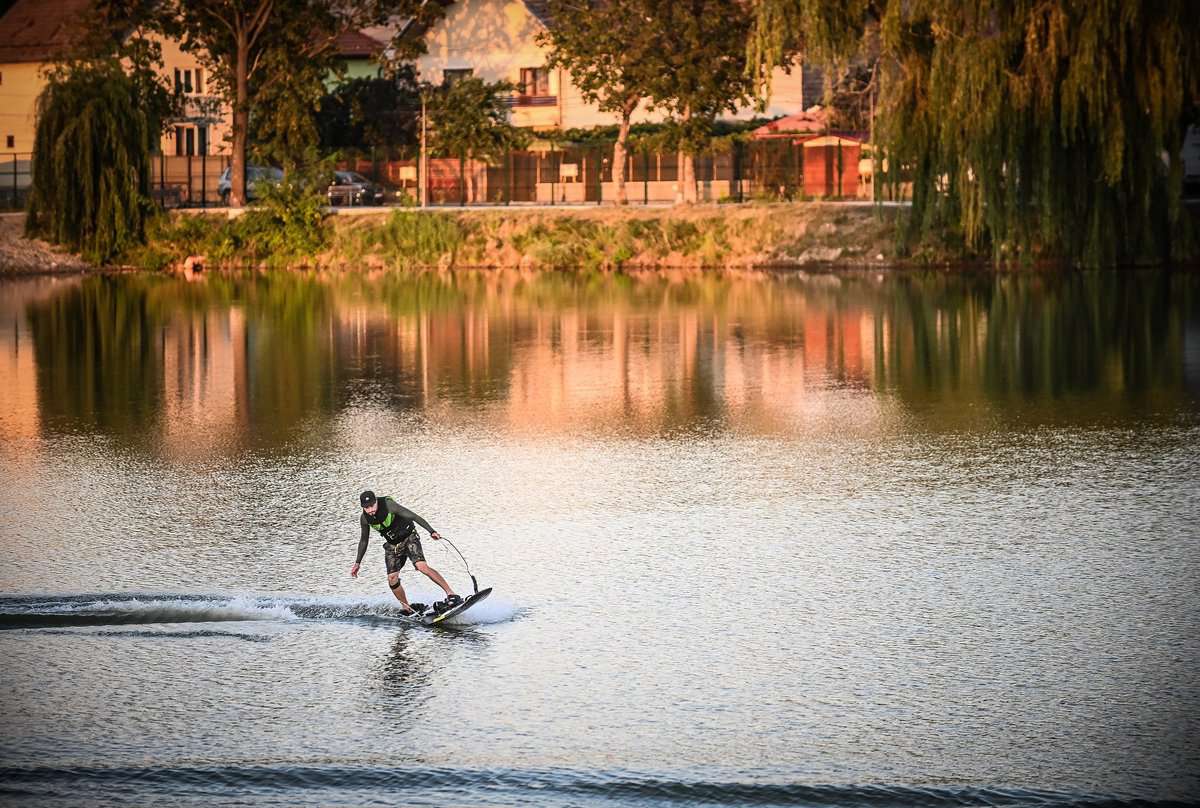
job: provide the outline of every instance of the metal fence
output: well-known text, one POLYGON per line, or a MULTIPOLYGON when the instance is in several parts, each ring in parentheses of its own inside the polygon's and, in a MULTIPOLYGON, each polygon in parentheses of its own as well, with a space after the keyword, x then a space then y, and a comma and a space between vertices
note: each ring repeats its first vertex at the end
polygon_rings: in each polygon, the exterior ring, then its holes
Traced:
POLYGON ((181 156, 158 154, 151 157, 151 194, 164 207, 202 207, 228 204, 220 193, 220 176, 231 163, 229 155, 203 155, 181 156))
MULTIPOLYGON (((703 202, 873 198, 873 174, 868 152, 858 144, 823 146, 798 139, 780 139, 730 143, 726 150, 694 156, 698 200, 703 202)), ((594 205, 615 202, 617 195, 613 174, 613 147, 607 145, 509 152, 502 160, 489 162, 441 158, 429 158, 426 204, 437 206, 481 205, 594 205)), ((227 204, 220 178, 232 161, 228 155, 177 156, 161 154, 151 157, 151 188, 154 199, 164 207, 207 207, 227 204)), ((629 204, 661 204, 675 202, 681 193, 681 159, 676 152, 638 152, 628 153, 625 168, 626 194, 629 204)), ((419 160, 410 158, 347 161, 337 168, 351 170, 386 187, 388 204, 419 205, 419 160)), ((0 205, 18 209, 24 205, 31 181, 31 154, 4 156, 0 166, 0 205)))
MULTIPOLYGON (((503 160, 490 162, 440 158, 429 159, 428 205, 597 204, 615 201, 617 194, 614 178, 612 146, 510 152, 503 160)), ((814 152, 798 141, 782 139, 730 144, 725 151, 696 155, 693 162, 699 200, 711 202, 757 199, 792 200, 810 198, 871 198, 871 166, 858 149, 828 148, 818 154, 823 165, 812 164, 814 152), (805 158, 811 162, 806 173, 805 158)), ((634 152, 626 156, 625 176, 627 201, 632 204, 674 203, 680 191, 682 163, 678 153, 634 152)), ((339 165, 385 185, 414 202, 419 201, 418 168, 416 159, 360 160, 339 165)))
MULTIPOLYGON (((156 155, 151 157, 151 193, 153 198, 165 207, 214 205, 223 204, 218 192, 219 177, 230 162, 229 156, 206 155, 187 157, 156 155)), ((32 153, 27 153, 0 155, 0 209, 19 210, 25 207, 32 182, 32 153)))
POLYGON ((32 183, 32 153, 14 153, 0 156, 0 209, 13 210, 23 209, 32 183))

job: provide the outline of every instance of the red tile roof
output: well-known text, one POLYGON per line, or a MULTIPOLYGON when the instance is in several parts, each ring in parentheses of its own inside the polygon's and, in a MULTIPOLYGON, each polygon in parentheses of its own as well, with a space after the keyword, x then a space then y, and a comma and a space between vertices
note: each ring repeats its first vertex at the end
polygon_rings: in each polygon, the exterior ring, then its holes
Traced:
POLYGON ((823 107, 813 107, 806 111, 786 116, 771 122, 753 131, 752 135, 756 138, 775 137, 799 133, 817 133, 824 132, 828 124, 829 112, 823 107))
POLYGON ((92 0, 18 0, 0 20, 0 63, 49 62, 62 55, 83 32, 82 24, 92 0))
POLYGON ((359 31, 349 31, 339 34, 335 39, 335 50, 342 57, 371 57, 383 51, 383 44, 377 40, 359 31))

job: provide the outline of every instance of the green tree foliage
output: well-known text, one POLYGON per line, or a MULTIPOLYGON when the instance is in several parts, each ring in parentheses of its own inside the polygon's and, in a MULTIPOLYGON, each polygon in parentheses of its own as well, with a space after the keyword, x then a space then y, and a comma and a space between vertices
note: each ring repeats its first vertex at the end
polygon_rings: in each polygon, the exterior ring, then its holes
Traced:
POLYGON ((627 204, 625 181, 626 151, 632 116, 644 97, 648 96, 655 76, 652 62, 644 57, 651 49, 653 29, 646 23, 643 0, 549 0, 549 11, 554 23, 538 37, 539 44, 548 49, 547 66, 565 68, 585 100, 617 116, 618 124, 613 154, 613 178, 616 188, 616 204, 627 204))
POLYGON ((416 147, 419 137, 417 129, 420 106, 420 93, 413 69, 409 66, 398 71, 395 77, 353 79, 340 84, 321 99, 317 121, 321 150, 326 153, 369 154, 377 149, 388 151, 397 147, 416 147))
POLYGON ((27 231, 80 252, 90 261, 101 263, 144 239, 146 220, 154 208, 149 195, 150 173, 149 155, 160 133, 161 116, 170 103, 166 91, 142 73, 132 77, 115 58, 70 62, 53 68, 37 104, 37 127, 34 146, 32 187, 28 205, 27 231))
POLYGON ((619 115, 618 150, 614 149, 614 180, 624 161, 624 148, 629 130, 629 119, 640 100, 671 115, 682 160, 681 201, 693 202, 698 198, 692 155, 707 148, 715 117, 750 101, 754 84, 746 66, 747 41, 753 26, 748 5, 738 0, 550 0, 554 23, 541 40, 550 50, 550 63, 566 68, 587 99, 619 115))
POLYGON ((746 68, 746 49, 752 21, 748 5, 738 0, 645 0, 647 25, 653 29, 653 36, 643 57, 649 61, 653 80, 648 89, 653 106, 668 111, 678 128, 681 158, 680 201, 696 202, 697 194, 693 155, 706 147, 714 119, 723 112, 733 112, 752 98, 753 82, 746 68))
MULTIPOLYGON (((509 123, 509 110, 505 100, 516 89, 513 84, 506 82, 489 83, 477 78, 463 78, 438 88, 430 88, 425 95, 429 128, 430 148, 435 153, 458 158, 465 163, 476 159, 491 163, 502 161, 509 151, 526 148, 530 139, 529 133, 509 123)), ((474 200, 474 183, 472 173, 467 171, 467 199, 474 200)))
POLYGON ((251 88, 253 110, 248 119, 247 149, 255 164, 280 165, 288 174, 297 169, 306 169, 317 162, 320 141, 318 114, 326 89, 324 81, 326 75, 338 65, 332 59, 320 57, 296 63, 284 48, 276 48, 262 55, 263 77, 272 76, 277 78, 254 83, 251 88))
POLYGON ((1089 266, 1179 258, 1191 249, 1187 216, 1181 211, 1182 138, 1200 103, 1200 16, 1187 0, 1144 2, 1110 0, 760 0, 749 51, 753 75, 761 85, 771 66, 799 49, 812 59, 846 58, 860 49, 864 36, 878 31, 880 67, 878 138, 888 158, 892 181, 912 179, 914 204, 906 241, 952 229, 973 249, 990 250, 997 261, 1050 256, 1089 266))
MULTIPOLYGON (((317 130, 314 119, 326 75, 340 71, 334 42, 339 33, 384 24, 394 17, 405 18, 420 27, 442 16, 444 4, 419 0, 358 0, 349 3, 338 0, 99 0, 112 26, 144 24, 180 41, 183 51, 193 53, 207 69, 214 87, 232 111, 232 204, 245 205, 245 165, 252 113, 264 119, 258 132, 265 140, 258 145, 260 153, 299 162, 316 146, 317 130)), ((411 54, 422 45, 420 40, 398 38, 392 48, 398 54, 411 54)))
POLYGON ((163 279, 146 275, 139 276, 99 274, 86 277, 65 292, 34 302, 25 309, 39 366, 39 411, 46 419, 71 418, 107 433, 144 435, 149 424, 157 423, 162 402, 163 373, 162 330, 172 310, 153 305, 152 290, 161 287, 163 279))

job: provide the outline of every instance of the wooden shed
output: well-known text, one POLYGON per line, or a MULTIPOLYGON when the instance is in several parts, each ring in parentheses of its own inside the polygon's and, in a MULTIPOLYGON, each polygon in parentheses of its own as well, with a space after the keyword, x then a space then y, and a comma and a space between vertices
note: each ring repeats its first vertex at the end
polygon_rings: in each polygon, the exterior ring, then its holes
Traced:
POLYGON ((858 196, 860 176, 859 163, 864 140, 860 138, 842 134, 831 134, 805 139, 801 144, 804 150, 803 166, 804 182, 803 186, 805 195, 812 198, 838 198, 858 196))

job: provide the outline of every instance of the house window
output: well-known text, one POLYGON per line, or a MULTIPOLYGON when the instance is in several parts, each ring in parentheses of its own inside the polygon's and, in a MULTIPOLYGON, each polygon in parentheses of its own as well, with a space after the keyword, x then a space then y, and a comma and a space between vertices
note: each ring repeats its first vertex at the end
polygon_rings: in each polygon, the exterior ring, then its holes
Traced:
POLYGON ((6 140, 6 147, 11 149, 15 148, 15 135, 7 135, 6 140))
POLYGON ((175 141, 175 156, 187 156, 207 154, 208 146, 208 126, 199 126, 177 125, 175 129, 174 137, 175 141))
POLYGON ((549 75, 549 70, 543 66, 536 68, 521 68, 520 93, 526 96, 550 96, 549 75))
POLYGON ((443 81, 446 86, 451 86, 455 83, 464 79, 473 77, 473 68, 448 68, 443 70, 443 81))
POLYGON ((176 93, 189 94, 203 94, 204 90, 203 85, 203 68, 185 69, 175 68, 174 73, 175 80, 174 85, 176 93))

